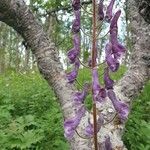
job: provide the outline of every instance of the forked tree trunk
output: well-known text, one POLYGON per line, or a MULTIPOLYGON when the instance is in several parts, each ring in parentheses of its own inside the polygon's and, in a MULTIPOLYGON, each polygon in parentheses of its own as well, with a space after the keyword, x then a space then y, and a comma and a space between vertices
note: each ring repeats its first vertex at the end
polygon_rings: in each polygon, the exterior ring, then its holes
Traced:
MULTIPOLYGON (((72 93, 76 90, 74 86, 67 83, 67 81, 65 77, 65 73, 60 63, 57 50, 53 43, 44 32, 42 27, 35 18, 33 14, 25 4, 23 0, 0 0, 0 20, 4 22, 8 25, 14 28, 25 40, 35 56, 37 61, 38 67, 41 73, 47 81, 53 88, 59 100, 62 110, 64 118, 72 118, 75 113, 75 109, 72 100, 72 93)), ((134 47, 131 59, 130 67, 128 71, 123 78, 119 81, 115 87, 115 91, 120 99, 130 104, 133 99, 143 87, 144 83, 148 80, 149 74, 150 58, 149 54, 150 48, 150 41, 149 34, 150 28, 148 24, 142 19, 138 13, 134 0, 129 0, 131 1, 127 3, 130 9, 130 15, 132 30, 134 47)), ((124 124, 116 123, 117 119, 116 117, 114 121, 104 125, 101 129, 98 137, 99 143, 103 143, 105 135, 110 135, 111 140, 113 149, 118 150, 126 149, 125 148, 121 139, 122 132, 124 127, 124 124)), ((88 139, 83 139, 75 134, 73 139, 70 142, 72 150, 89 150, 93 149, 92 140, 88 139)), ((114 109, 111 103, 107 99, 106 102, 103 106, 100 106, 99 108, 105 116, 105 122, 112 118, 111 117, 115 115, 114 109)), ((78 130, 83 135, 82 130, 87 122, 88 113, 86 113, 78 129, 78 130)))

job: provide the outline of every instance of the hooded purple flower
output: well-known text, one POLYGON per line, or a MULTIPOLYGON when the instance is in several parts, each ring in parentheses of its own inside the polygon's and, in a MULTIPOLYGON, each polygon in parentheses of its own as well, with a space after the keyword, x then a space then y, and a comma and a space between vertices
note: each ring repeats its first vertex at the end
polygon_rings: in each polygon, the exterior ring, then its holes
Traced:
POLYGON ((104 18, 103 5, 103 1, 105 0, 99 0, 98 11, 98 16, 99 20, 103 20, 104 18))
POLYGON ((110 137, 108 136, 106 137, 105 138, 105 150, 112 150, 112 145, 110 139, 110 137))
POLYGON ((85 83, 84 88, 82 92, 79 92, 75 93, 74 98, 75 103, 80 103, 84 102, 85 99, 87 95, 89 88, 90 85, 87 83, 85 83))
POLYGON ((78 70, 80 65, 79 61, 76 61, 75 63, 75 67, 71 72, 67 73, 66 77, 67 77, 69 83, 73 83, 77 77, 78 73, 78 70))
POLYGON ((119 67, 119 61, 116 59, 111 56, 113 55, 110 55, 106 57, 106 61, 110 70, 113 72, 117 71, 119 67))
POLYGON ((75 18, 73 22, 72 29, 73 34, 74 33, 78 33, 80 30, 80 10, 76 10, 78 11, 74 11, 75 15, 75 18))
MULTIPOLYGON (((88 120, 88 125, 85 129, 85 135, 90 137, 93 136, 94 132, 93 124, 89 121, 91 120, 88 120)), ((104 120, 103 115, 99 115, 97 122, 97 131, 98 133, 100 129, 104 122, 104 120)))
POLYGON ((112 102, 114 107, 117 112, 119 117, 120 117, 121 122, 124 122, 127 118, 129 113, 129 109, 127 105, 124 103, 118 100, 117 99, 115 93, 114 94, 113 90, 108 90, 108 96, 109 98, 112 102))
POLYGON ((80 122, 80 121, 85 113, 86 110, 85 109, 83 105, 77 112, 74 118, 67 120, 64 122, 64 128, 65 132, 64 135, 67 139, 71 139, 73 136, 75 132, 75 130, 79 124, 80 122))
POLYGON ((108 22, 110 22, 111 18, 112 20, 113 13, 112 13, 114 2, 115 4, 115 0, 111 0, 107 8, 106 13, 105 20, 108 22))
POLYGON ((72 6, 74 10, 79 10, 81 6, 80 5, 80 0, 72 0, 72 6))
POLYGON ((112 44, 113 45, 117 43, 118 29, 117 23, 119 18, 121 14, 121 10, 118 10, 115 14, 111 22, 110 27, 110 40, 112 44))
POLYGON ((107 90, 112 89, 113 89, 113 87, 114 81, 110 78, 109 73, 109 69, 107 67, 104 71, 104 80, 105 86, 107 90))
POLYGON ((112 44, 112 53, 113 53, 115 58, 118 59, 121 55, 121 54, 125 52, 125 47, 119 43, 117 38, 118 32, 118 28, 117 24, 119 17, 121 13, 121 10, 118 10, 115 14, 111 22, 110 29, 110 40, 112 44))
POLYGON ((76 60, 76 59, 80 52, 80 39, 78 34, 77 34, 73 35, 73 37, 74 47, 70 50, 68 51, 67 55, 70 61, 70 63, 74 63, 76 60))
POLYGON ((92 89, 93 87, 93 92, 94 100, 100 102, 102 102, 106 96, 106 92, 105 89, 101 88, 99 82, 97 69, 95 67, 92 72, 93 81, 93 85, 92 89))
MULTIPOLYGON (((111 21, 110 28, 110 32, 115 28, 117 28, 117 23, 119 18, 121 14, 121 10, 118 10, 115 14, 112 20, 111 21)), ((118 32, 118 29, 117 30, 118 32)))

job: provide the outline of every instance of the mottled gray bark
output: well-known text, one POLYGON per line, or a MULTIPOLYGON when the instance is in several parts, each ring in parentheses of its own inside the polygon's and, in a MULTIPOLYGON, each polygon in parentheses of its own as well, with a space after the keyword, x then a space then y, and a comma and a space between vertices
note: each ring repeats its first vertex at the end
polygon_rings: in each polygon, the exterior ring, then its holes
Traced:
MULTIPOLYGON (((29 9, 25 4, 23 0, 0 0, 0 20, 4 22, 15 29, 19 33, 20 33, 29 46, 32 50, 35 55, 39 69, 41 73, 48 82, 53 88, 58 98, 63 112, 64 118, 72 118, 75 113, 75 109, 72 100, 72 93, 76 90, 74 86, 67 83, 64 72, 60 63, 57 50, 53 43, 44 32, 42 27, 35 18, 29 9)), ((115 90, 119 98, 129 104, 138 93, 142 89, 144 84, 148 79, 149 75, 150 59, 149 53, 150 47, 150 37, 149 33, 150 29, 149 25, 142 19, 138 13, 134 0, 130 0, 128 3, 130 14, 131 23, 134 48, 129 69, 125 76, 121 79, 115 87, 115 90)), ((125 124, 120 124, 120 122, 117 122, 117 116, 114 120, 107 124, 115 115, 115 111, 112 105, 109 100, 106 100, 105 104, 102 106, 99 105, 98 109, 104 114, 105 120, 105 124, 101 129, 98 137, 99 143, 103 142, 106 135, 110 135, 113 149, 118 150, 126 149, 125 148, 121 139, 122 132, 125 124)), ((72 150, 92 150, 92 140, 79 138, 76 133, 72 141, 70 141, 72 150)), ((78 129, 81 135, 83 135, 82 130, 87 122, 88 113, 86 113, 78 129)))
POLYGON ((135 0, 136 2, 136 4, 139 10, 139 12, 141 15, 145 20, 147 22, 150 24, 150 1, 148 0, 135 0))

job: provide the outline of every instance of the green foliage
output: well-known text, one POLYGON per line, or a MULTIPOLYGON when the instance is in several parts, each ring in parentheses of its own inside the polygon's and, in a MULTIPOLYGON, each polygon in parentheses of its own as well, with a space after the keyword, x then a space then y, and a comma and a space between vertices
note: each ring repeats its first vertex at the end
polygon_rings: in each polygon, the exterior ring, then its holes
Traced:
POLYGON ((150 96, 150 82, 148 82, 145 87, 142 93, 134 100, 132 109, 131 113, 129 117, 129 119, 126 125, 126 129, 123 138, 126 145, 129 150, 149 150, 150 148, 150 111, 150 100, 149 102, 150 96))
POLYGON ((12 73, 8 73, 0 77, 0 123, 0 144, 1 150, 26 150, 30 149, 35 150, 61 150, 63 146, 65 150, 69 149, 66 141, 63 135, 63 125, 62 114, 60 113, 59 106, 54 95, 54 94, 45 81, 37 73, 21 74, 12 73))
MULTIPOLYGON (((63 120, 59 105, 57 102, 57 99, 52 91, 47 84, 37 72, 32 72, 25 74, 12 73, 8 72, 4 75, 0 75, 0 119, 0 144, 1 150, 63 150, 69 150, 68 144, 63 135, 63 120)), ((123 138, 126 145, 129 150, 150 150, 149 136, 150 132, 149 117, 150 104, 148 100, 149 100, 150 96, 150 81, 145 87, 144 91, 140 94, 133 104, 132 112, 126 125, 126 129, 123 138)), ((91 81, 90 75, 91 73, 86 69, 82 69, 79 73, 78 81, 82 84, 86 81, 91 81)), ((122 66, 117 74, 113 74, 111 75, 113 79, 117 80, 122 77, 122 76, 126 70, 126 67, 122 66)), ((89 109, 91 109, 91 95, 89 95, 86 100, 86 104, 89 109)), ((100 68, 99 75, 103 74, 100 68)), ((77 86, 79 90, 82 87, 77 86)))

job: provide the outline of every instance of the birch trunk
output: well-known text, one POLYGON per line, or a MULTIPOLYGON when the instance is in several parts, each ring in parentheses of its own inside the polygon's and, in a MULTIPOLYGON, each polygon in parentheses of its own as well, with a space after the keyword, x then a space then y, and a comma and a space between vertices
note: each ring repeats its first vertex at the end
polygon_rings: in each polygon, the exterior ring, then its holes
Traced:
MULTIPOLYGON (((0 20, 4 22, 8 25, 14 28, 24 39, 28 45, 31 49, 36 58, 37 64, 40 72, 54 90, 61 106, 64 118, 64 119, 71 118, 75 115, 75 109, 72 100, 72 95, 76 89, 73 85, 68 84, 66 79, 65 74, 59 59, 57 50, 53 43, 44 32, 42 27, 35 18, 35 17, 30 10, 25 4, 23 0, 0 0, 0 20)), ((124 101, 130 104, 133 99, 143 87, 144 83, 148 80, 150 68, 150 57, 149 53, 150 49, 150 43, 149 32, 150 27, 140 16, 136 7, 134 0, 130 0, 128 4, 130 12, 131 26, 134 47, 131 59, 130 67, 128 71, 122 79, 115 85, 115 90, 119 98, 124 101)), ((105 125, 101 129, 98 137, 99 143, 103 143, 105 135, 110 135, 111 140, 113 149, 118 150, 126 149, 121 139, 122 131, 123 133, 124 124, 117 123, 117 116, 114 120, 107 124, 106 122, 110 120, 116 113, 112 105, 109 100, 106 100, 106 103, 98 108, 104 115, 105 119, 105 125)), ((70 142, 71 150, 89 150, 93 149, 92 140, 88 139, 84 139, 80 138, 76 133, 73 138, 70 142)), ((88 114, 86 111, 86 115, 83 117, 82 122, 78 128, 78 132, 82 135, 82 130, 87 122, 87 118, 88 114)), ((103 150, 103 148, 100 149, 103 150)))

